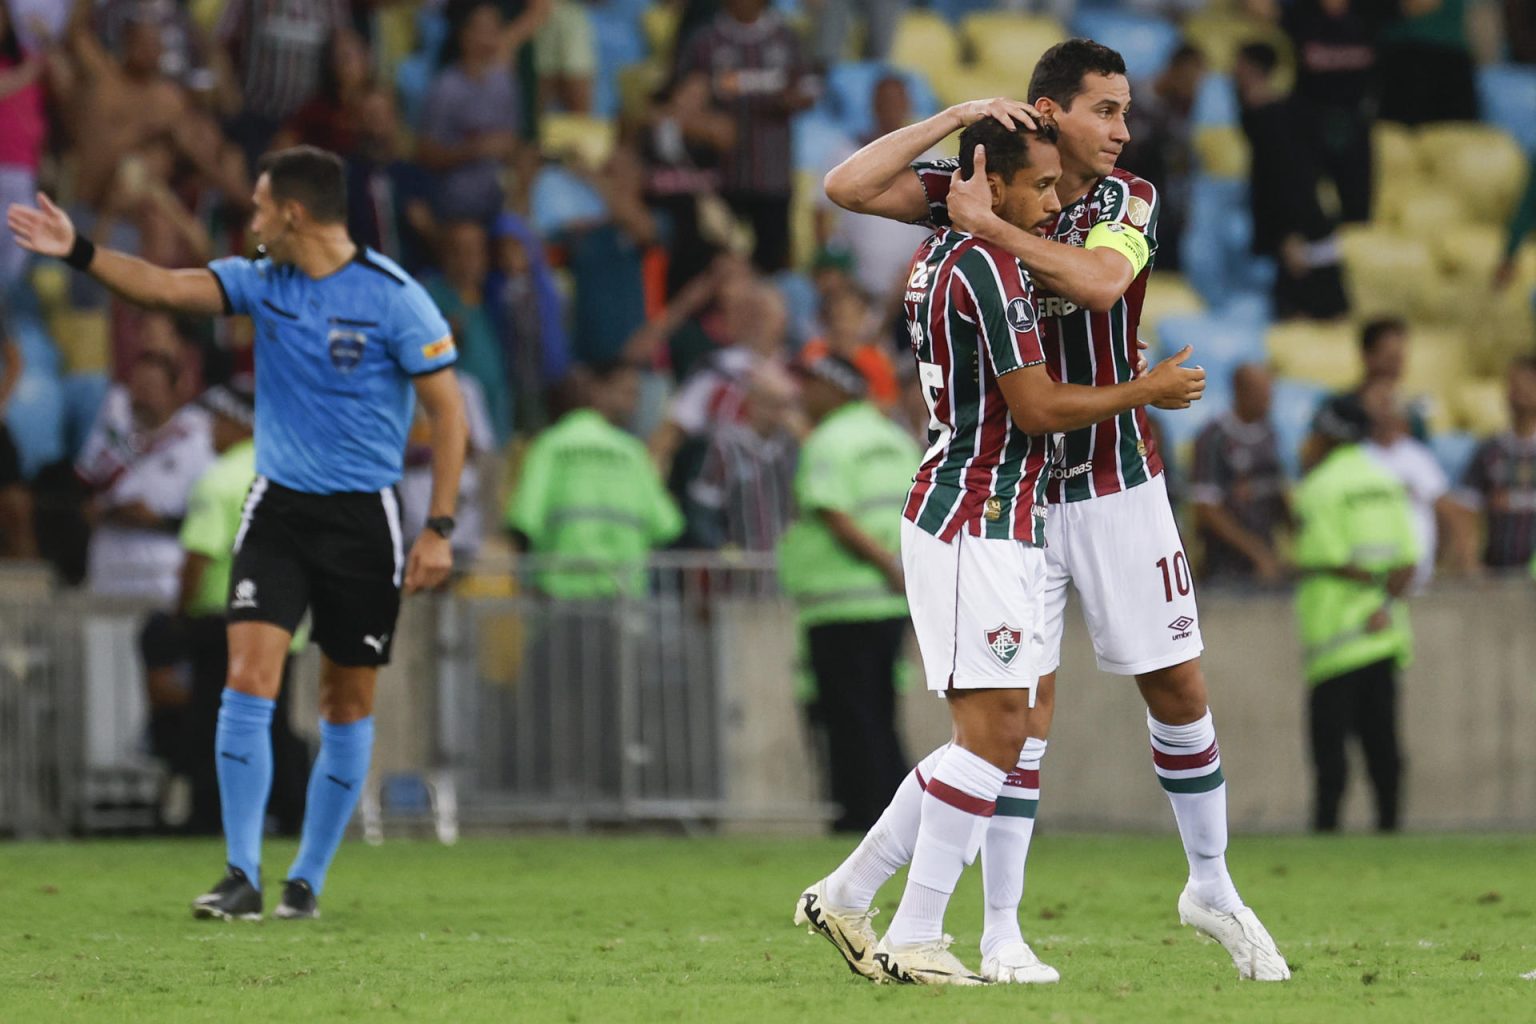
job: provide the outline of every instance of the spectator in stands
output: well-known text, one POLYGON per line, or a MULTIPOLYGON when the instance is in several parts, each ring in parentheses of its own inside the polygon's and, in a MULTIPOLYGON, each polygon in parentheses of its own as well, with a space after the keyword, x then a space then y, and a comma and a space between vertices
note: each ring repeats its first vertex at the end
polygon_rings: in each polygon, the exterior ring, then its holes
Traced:
POLYGON ((711 264, 721 240, 718 222, 730 215, 718 194, 721 184, 719 168, 721 154, 733 148, 737 131, 734 118, 712 105, 709 81, 704 75, 680 77, 655 95, 642 130, 641 147, 647 167, 647 200, 667 222, 669 242, 668 297, 674 297, 711 264))
POLYGON ((1450 480, 1428 445, 1410 435, 1406 414, 1400 402, 1396 384, 1380 378, 1363 386, 1356 395, 1370 420, 1370 429, 1363 446, 1366 453, 1401 483, 1412 508, 1419 558, 1412 584, 1412 593, 1423 593, 1434 576, 1437 561, 1443 560, 1456 571, 1469 570, 1477 564, 1475 542, 1465 527, 1469 525, 1450 496, 1450 480))
POLYGON ((356 142, 360 104, 369 91, 371 82, 370 56, 366 42, 355 30, 348 28, 336 32, 329 41, 315 94, 283 123, 270 148, 279 149, 305 144, 327 149, 345 158, 352 156, 356 142))
POLYGON ((1190 487, 1197 527, 1203 543, 1202 579, 1209 583, 1230 584, 1256 581, 1271 584, 1281 581, 1287 570, 1276 543, 1290 522, 1285 476, 1276 433, 1270 418, 1273 385, 1267 368, 1255 363, 1237 367, 1232 378, 1234 400, 1232 410, 1207 424, 1196 437, 1190 487))
POLYGON ((764 0, 722 0, 722 12, 686 44, 681 73, 707 78, 715 104, 733 115, 736 125, 735 145, 723 156, 723 197, 739 217, 751 225, 754 236, 753 260, 761 271, 772 274, 788 266, 791 251, 790 214, 792 183, 791 116, 814 103, 817 84, 803 57, 798 36, 764 0))
POLYGON ((486 292, 489 271, 489 240, 486 228, 474 220, 456 220, 442 225, 438 247, 440 273, 426 282, 427 290, 452 327, 459 354, 457 370, 476 379, 482 390, 498 447, 511 436, 513 411, 504 348, 498 329, 494 307, 486 292))
MULTIPOLYGON (((819 247, 845 251, 852 259, 852 272, 857 282, 884 317, 900 311, 899 295, 909 269, 912 254, 928 233, 928 228, 884 218, 857 214, 837 206, 818 188, 816 223, 819 247)), ((906 80, 897 75, 889 75, 876 82, 872 96, 874 130, 869 137, 831 152, 823 174, 847 159, 861 146, 909 125, 912 121, 912 104, 906 80)))
POLYGON ((129 25, 136 21, 152 20, 158 27, 161 45, 160 71, 192 93, 211 97, 219 84, 211 53, 207 49, 203 32, 195 22, 187 0, 96 0, 93 21, 94 27, 104 47, 111 53, 121 53, 129 25))
POLYGON ((535 59, 540 83, 541 107, 588 115, 592 109, 593 87, 597 63, 597 52, 588 0, 553 0, 548 20, 539 28, 533 39, 535 59))
POLYGON ((611 597, 622 591, 639 592, 644 586, 643 564, 649 552, 670 542, 681 533, 683 521, 640 441, 622 428, 634 415, 639 396, 639 374, 633 366, 620 363, 584 369, 584 404, 538 436, 530 445, 504 516, 517 550, 586 564, 588 568, 551 568, 537 574, 534 584, 539 591, 555 598, 611 597))
POLYGON ((0 558, 36 558, 37 554, 31 494, 23 477, 19 454, 5 422, 6 407, 23 371, 23 362, 19 349, 7 334, 4 319, 4 307, 0 304, 0 558))
POLYGON ((1193 128, 1192 116, 1195 100, 1206 72, 1206 61, 1202 50, 1187 41, 1176 48, 1162 71, 1149 82, 1136 86, 1136 101, 1126 116, 1130 139, 1122 151, 1118 165, 1156 183, 1158 190, 1159 205, 1157 266, 1161 269, 1180 269, 1179 258, 1194 172, 1193 128))
POLYGON ((503 198, 499 177, 501 167, 512 158, 517 148, 522 117, 520 92, 510 62, 505 20, 498 5, 488 0, 473 5, 457 30, 457 58, 440 72, 429 90, 420 131, 418 157, 421 164, 437 175, 435 201, 438 215, 444 219, 469 220, 487 223, 501 210, 503 198))
POLYGON ((566 383, 572 364, 565 301, 542 242, 527 221, 515 214, 503 213, 497 220, 493 231, 496 265, 490 284, 502 337, 510 341, 515 422, 522 431, 536 432, 549 423, 549 408, 561 400, 555 392, 566 383))
POLYGON ((229 128, 232 138, 243 149, 251 166, 268 147, 281 126, 318 92, 326 59, 326 45, 351 24, 351 14, 346 0, 315 0, 303 3, 275 3, 268 0, 227 0, 217 27, 217 38, 229 53, 241 98, 241 108, 229 128))
MULTIPOLYGON (((1370 385, 1380 382, 1396 391, 1400 388, 1408 356, 1409 334, 1406 322, 1396 317, 1381 317, 1367 321, 1361 328, 1360 351, 1363 368, 1362 382, 1351 392, 1358 400, 1370 385)), ((1426 443, 1430 434, 1421 403, 1413 399, 1402 405, 1401 413, 1406 419, 1409 436, 1426 443)))
POLYGON ((687 507, 689 535, 701 548, 772 552, 789 522, 792 509, 791 486, 794 475, 798 445, 795 434, 794 387, 785 369, 769 362, 747 374, 742 419, 715 422, 699 474, 689 483, 687 507))
MULTIPOLYGON (((253 385, 248 376, 208 389, 198 403, 211 416, 211 441, 217 456, 193 486, 178 538, 183 551, 175 618, 153 619, 143 639, 155 750, 189 783, 191 804, 186 830, 198 834, 218 834, 221 824, 214 742, 220 700, 228 670, 226 606, 234 548, 255 470, 253 385)), ((288 663, 273 720, 274 775, 269 807, 282 834, 298 835, 302 824, 310 759, 308 745, 291 730, 288 677, 288 663)), ((306 630, 301 630, 290 650, 303 650, 306 630)))
POLYGON ((431 205, 431 176, 402 154, 400 125, 395 101, 390 90, 378 88, 369 90, 357 104, 356 145, 347 160, 348 227, 354 241, 392 258, 411 274, 419 274, 431 261, 428 240, 435 236, 436 224, 431 205))
MULTIPOLYGON (((485 537, 483 504, 486 499, 481 490, 482 469, 487 456, 495 457, 499 452, 481 386, 476 378, 464 372, 454 371, 463 400, 468 430, 468 445, 459 484, 455 527, 451 539, 457 571, 464 571, 472 567, 485 537)), ((425 526, 431 498, 432 470, 429 422, 419 406, 407 442, 403 475, 398 487, 404 536, 417 536, 425 526)))
POLYGON ((895 424, 865 400, 865 381, 856 366, 834 355, 805 365, 803 401, 815 427, 807 437, 793 488, 800 518, 785 536, 780 549, 781 582, 797 606, 816 683, 815 717, 828 733, 831 794, 842 810, 833 827, 840 831, 863 831, 875 823, 907 769, 895 725, 895 672, 901 646, 908 632, 898 526, 920 448, 895 424))
POLYGON ((89 516, 95 525, 88 552, 88 581, 92 590, 104 594, 152 598, 167 606, 175 599, 182 556, 177 536, 193 484, 213 459, 208 415, 198 408, 182 406, 177 396, 181 368, 171 355, 148 348, 134 360, 126 384, 112 387, 76 462, 76 472, 93 494, 89 516))
POLYGON ((1399 18, 1384 28, 1379 49, 1381 88, 1380 119, 1414 125, 1445 121, 1476 121, 1479 110, 1473 61, 1468 32, 1468 12, 1484 0, 1400 0, 1399 18))
POLYGON ((879 324, 867 298, 855 287, 850 286, 832 293, 822 300, 820 315, 823 333, 802 347, 799 359, 804 363, 812 363, 826 355, 835 355, 858 367, 866 382, 868 399, 884 411, 892 411, 900 397, 895 366, 888 349, 878 333, 879 324))
MULTIPOLYGON (((8 0, 0 0, 0 210, 14 203, 31 203, 36 191, 38 167, 47 133, 42 76, 48 60, 45 50, 38 48, 23 48, 19 28, 12 19, 8 0)), ((27 262, 27 255, 8 233, 0 241, 0 305, 20 280, 27 262)))
POLYGON ((1305 474, 1296 491, 1295 506, 1299 527, 1294 559, 1302 576, 1296 595, 1296 612, 1304 651, 1305 677, 1312 687, 1309 705, 1311 747, 1315 777, 1313 827, 1322 832, 1336 831, 1347 776, 1346 743, 1351 733, 1359 737, 1375 794, 1377 829, 1390 832, 1398 827, 1402 765, 1397 734, 1397 673, 1411 659, 1412 639, 1404 597, 1411 586, 1419 552, 1408 499, 1398 481, 1364 452, 1360 445, 1370 428, 1368 415, 1354 396, 1339 396, 1326 403, 1317 416, 1301 457, 1305 474))
POLYGON ((1282 319, 1298 317, 1329 319, 1347 312, 1334 222, 1324 211, 1317 197, 1318 171, 1308 149, 1295 143, 1304 135, 1289 98, 1280 95, 1273 81, 1278 61, 1276 50, 1266 43, 1249 43, 1240 48, 1233 72, 1242 107, 1242 126, 1250 144, 1250 201, 1253 223, 1253 253, 1276 260, 1277 271, 1274 292, 1275 317, 1282 319))
POLYGON ((1250 5, 1282 26, 1292 42, 1297 64, 1294 95, 1300 127, 1307 129, 1303 138, 1314 160, 1333 182, 1339 198, 1342 223, 1370 221, 1373 170, 1370 128, 1375 118, 1377 105, 1376 45, 1382 30, 1396 12, 1379 0, 1250 0, 1250 5))
POLYGON ((861 60, 884 62, 888 57, 902 16, 908 5, 908 0, 823 0, 813 8, 814 56, 820 67, 826 69, 849 58, 847 40, 857 14, 863 25, 861 60))
POLYGON ((1509 365, 1507 400, 1512 428, 1481 443, 1466 469, 1455 499, 1466 509, 1482 515, 1486 538, 1480 562, 1487 568, 1500 571, 1524 568, 1536 555, 1536 356, 1521 356, 1509 365))

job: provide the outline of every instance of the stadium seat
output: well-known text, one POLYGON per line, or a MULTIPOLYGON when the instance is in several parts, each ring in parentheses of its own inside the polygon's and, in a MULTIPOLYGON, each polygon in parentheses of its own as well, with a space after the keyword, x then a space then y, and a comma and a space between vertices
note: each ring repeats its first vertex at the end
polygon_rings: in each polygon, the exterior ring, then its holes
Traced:
POLYGON ((1329 394, 1327 390, 1307 382, 1281 378, 1274 382, 1272 397, 1271 419, 1276 431, 1281 457, 1293 479, 1299 474, 1299 459, 1301 446, 1310 430, 1311 422, 1319 406, 1329 394))
POLYGON ((1150 345, 1147 355, 1150 361, 1165 357, 1172 351, 1161 343, 1158 327, 1163 318, 1198 315, 1205 311, 1205 303, 1183 277, 1174 272, 1154 272, 1150 277, 1143 305, 1140 326, 1141 339, 1150 345))
POLYGON ((1457 390, 1469 377, 1469 335, 1458 327, 1415 325, 1411 328, 1407 360, 1400 391, 1406 396, 1421 397, 1429 399, 1431 427, 1449 427, 1458 403, 1457 390))
POLYGON ((1072 20, 1071 29, 1075 35, 1090 38, 1119 52, 1125 61, 1129 78, 1135 83, 1150 78, 1163 70, 1180 41, 1180 32, 1172 22, 1164 18, 1109 9, 1089 9, 1079 11, 1072 20))
POLYGON ((1459 427, 1479 437, 1486 437, 1509 428, 1505 380, 1501 377, 1468 379, 1457 388, 1454 418, 1459 427))
POLYGON ((669 55, 673 49, 681 11, 679 7, 665 4, 655 4, 646 8, 641 18, 641 25, 652 54, 669 55))
POLYGON ((936 13, 922 10, 907 10, 900 20, 888 60, 892 65, 922 72, 931 79, 935 71, 958 66, 961 60, 960 39, 950 24, 936 13))
POLYGON ((1247 179, 1250 159, 1250 147, 1241 130, 1234 126, 1211 125, 1197 129, 1193 138, 1193 146, 1200 171, 1204 174, 1217 179, 1247 179))
POLYGON ((1191 17, 1184 25, 1184 36, 1203 52, 1212 71, 1225 75, 1231 71, 1239 48, 1249 42, 1260 41, 1274 46, 1280 58, 1280 66, 1277 70, 1277 82, 1283 90, 1288 90, 1294 75, 1294 63, 1289 39, 1279 27, 1237 13, 1209 11, 1191 17))
POLYGON ((14 311, 5 324, 12 341, 16 346, 22 358, 24 370, 35 372, 51 377, 57 377, 63 369, 60 353, 51 336, 37 316, 14 311))
POLYGON ((547 156, 572 160, 589 169, 596 169, 604 163, 613 149, 616 139, 616 127, 613 121, 598 117, 564 113, 545 113, 539 120, 539 141, 542 152, 547 156))
POLYGON ((819 297, 814 284, 808 275, 792 270, 786 270, 775 276, 773 283, 783 297, 791 324, 791 330, 795 343, 801 344, 810 339, 817 329, 819 297))
POLYGON ((791 125, 795 168, 809 172, 822 173, 828 170, 836 154, 850 152, 854 145, 853 138, 835 118, 817 108, 796 116, 791 125))
POLYGON ((1418 151, 1429 175, 1438 182, 1454 182, 1456 193, 1465 199, 1467 210, 1481 222, 1503 225, 1509 218, 1525 187, 1529 168, 1525 154, 1511 136, 1500 129, 1484 125, 1447 123, 1426 126, 1419 131, 1417 141, 1418 151))
POLYGON ((1018 96, 1027 91, 1027 77, 1016 68, 1000 70, 992 67, 963 66, 946 70, 931 81, 939 102, 946 106, 982 97, 1007 96, 1018 96))
POLYGON ((1493 225, 1459 224, 1437 224, 1430 235, 1431 250, 1438 267, 1444 274, 1486 286, 1491 281, 1502 254, 1504 242, 1504 232, 1493 225))
POLYGON ((933 90, 922 73, 877 62, 850 62, 835 66, 828 73, 821 108, 837 120, 845 133, 856 139, 865 139, 874 129, 873 96, 875 86, 887 76, 897 75, 906 82, 915 120, 925 118, 938 110, 933 90))
POLYGON ((1163 355, 1170 355, 1187 345, 1193 346, 1194 351, 1189 363, 1205 367, 1210 385, 1226 387, 1233 370, 1244 363, 1264 360, 1265 354, 1261 327, 1252 323, 1236 321, 1209 313, 1166 317, 1159 322, 1158 333, 1163 355))
POLYGON ((634 18, 632 12, 593 4, 586 7, 591 22, 597 58, 597 65, 593 89, 593 113, 600 117, 609 118, 616 117, 622 104, 617 85, 617 72, 623 67, 644 61, 647 56, 647 40, 634 18))
POLYGON ((1003 94, 1024 99, 1031 70, 1044 50, 1069 37, 1065 26, 1052 17, 1022 15, 1011 12, 989 12, 969 15, 962 23, 961 32, 972 52, 978 69, 989 69, 1015 83, 1003 94))
POLYGON ((1210 73, 1202 77, 1191 113, 1192 124, 1198 128, 1215 125, 1237 127, 1240 121, 1240 106, 1235 87, 1229 75, 1210 73))
POLYGON ((624 122, 639 123, 644 120, 653 94, 664 84, 669 73, 667 66, 656 58, 621 68, 615 73, 615 85, 618 91, 620 107, 618 118, 624 122))
POLYGON ((78 453, 95 422, 110 386, 110 380, 104 372, 72 373, 62 378, 61 385, 64 408, 63 426, 65 457, 73 460, 78 453))
POLYGON ((1393 227, 1402 234, 1429 240, 1445 226, 1467 223, 1472 216, 1467 207, 1467 199, 1456 191, 1434 183, 1435 179, 1426 177, 1406 184, 1395 182, 1385 190, 1386 194, 1382 199, 1383 217, 1376 222, 1379 227, 1393 227))
POLYGON ((1448 477, 1453 483, 1460 480, 1479 441, 1477 437, 1467 432, 1455 430, 1446 430, 1431 435, 1428 443, 1437 460, 1448 477))
POLYGON ((530 206, 535 229, 547 239, 568 227, 582 222, 600 220, 606 216, 606 208, 602 199, 592 187, 572 171, 558 164, 550 163, 541 168, 535 177, 532 189, 530 206))
POLYGON ((798 170, 794 174, 794 193, 790 211, 792 250, 790 267, 800 269, 808 267, 814 258, 816 250, 815 216, 819 198, 823 195, 820 173, 798 170))
POLYGON ((1000 5, 999 0, 933 0, 930 6, 934 12, 952 24, 958 25, 968 17, 980 12, 995 13, 1000 5))
POLYGON ((1276 324, 1268 330, 1265 340, 1265 348, 1271 364, 1279 376, 1315 387, 1336 390, 1350 386, 1358 380, 1362 372, 1356 330, 1346 323, 1325 323, 1297 320, 1276 324))
POLYGON ((1515 138, 1528 154, 1536 155, 1536 96, 1536 67, 1509 64, 1484 67, 1478 70, 1478 85, 1481 102, 1483 120, 1498 126, 1515 138))
POLYGON ((63 308, 54 311, 48 318, 48 332, 55 341, 62 359, 61 372, 107 372, 111 356, 111 324, 105 308, 63 308))
POLYGON ((1435 291, 1436 278, 1433 260, 1427 243, 1391 230, 1374 227, 1349 227, 1339 230, 1339 239, 1347 289, 1354 314, 1361 317, 1410 314, 1429 304, 1429 298, 1435 291))
POLYGON ((1420 177, 1423 169, 1414 131, 1400 124, 1392 122, 1378 122, 1371 129, 1375 176, 1378 182, 1405 178, 1412 179, 1420 177))
POLYGON ((64 402, 62 389, 56 376, 34 366, 28 366, 15 386, 5 410, 5 420, 19 454, 23 474, 30 477, 41 467, 65 458, 64 427, 64 402))

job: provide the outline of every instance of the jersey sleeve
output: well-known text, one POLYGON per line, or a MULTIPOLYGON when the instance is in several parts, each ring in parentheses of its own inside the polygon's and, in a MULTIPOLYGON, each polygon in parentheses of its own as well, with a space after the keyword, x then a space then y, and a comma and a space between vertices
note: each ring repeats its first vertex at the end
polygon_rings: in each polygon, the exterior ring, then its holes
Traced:
POLYGON ((923 189, 929 212, 926 220, 919 222, 934 227, 948 226, 950 222, 947 201, 952 175, 959 166, 959 158, 947 158, 930 161, 921 161, 913 164, 912 169, 923 189))
POLYGON ((1101 199, 1098 218, 1084 243, 1085 248, 1111 247, 1127 256, 1138 274, 1154 261, 1158 246, 1156 233, 1160 210, 1160 201, 1156 187, 1141 178, 1125 179, 1110 176, 1101 183, 1101 199))
POLYGON ((423 287, 412 279, 399 289, 395 297, 387 327, 386 341, 395 359, 406 372, 414 376, 432 373, 452 365, 457 361, 457 352, 448 323, 423 287))
POLYGON ((226 315, 250 315, 264 289, 265 279, 262 266, 257 262, 242 257, 232 256, 215 260, 208 265, 222 293, 226 315))
POLYGON ((983 340, 994 375, 999 377, 1022 368, 1042 364, 1046 361, 1038 328, 1032 284, 1017 260, 977 246, 964 254, 953 267, 953 285, 961 291, 955 298, 956 309, 975 322, 983 340))
POLYGON ((189 553, 216 559, 228 554, 234 539, 229 530, 229 517, 226 513, 226 503, 222 502, 217 491, 216 474, 205 474, 193 488, 189 496, 186 514, 181 526, 179 537, 181 547, 189 553))

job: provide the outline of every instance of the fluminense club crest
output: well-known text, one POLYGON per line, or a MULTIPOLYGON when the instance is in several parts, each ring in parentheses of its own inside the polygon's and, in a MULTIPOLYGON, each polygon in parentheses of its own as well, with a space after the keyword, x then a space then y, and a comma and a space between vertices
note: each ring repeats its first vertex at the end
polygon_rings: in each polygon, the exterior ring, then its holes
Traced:
POLYGON ((1021 630, 1003 623, 985 632, 987 647, 995 658, 1004 666, 1009 666, 1016 656, 1021 646, 1021 630))

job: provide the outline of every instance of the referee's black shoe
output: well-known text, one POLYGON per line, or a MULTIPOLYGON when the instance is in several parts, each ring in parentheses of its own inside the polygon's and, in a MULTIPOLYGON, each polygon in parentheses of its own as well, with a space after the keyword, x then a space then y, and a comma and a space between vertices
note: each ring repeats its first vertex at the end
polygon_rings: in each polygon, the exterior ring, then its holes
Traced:
POLYGON ((195 899, 192 904, 193 916, 200 919, 241 920, 258 921, 262 918, 263 902, 261 892, 254 886, 243 871, 230 865, 226 874, 210 891, 195 899))
POLYGON ((274 913, 275 917, 282 919, 311 919, 318 918, 320 914, 316 895, 308 882, 301 879, 289 879, 284 882, 282 898, 274 913))

